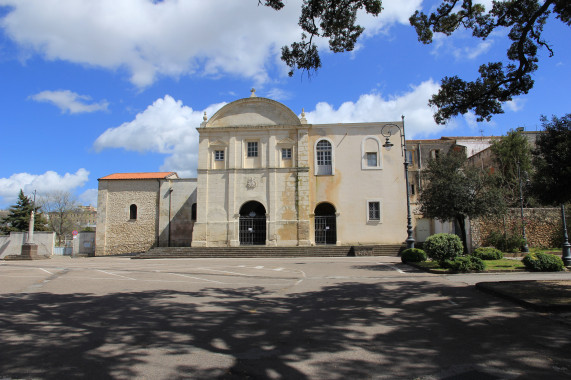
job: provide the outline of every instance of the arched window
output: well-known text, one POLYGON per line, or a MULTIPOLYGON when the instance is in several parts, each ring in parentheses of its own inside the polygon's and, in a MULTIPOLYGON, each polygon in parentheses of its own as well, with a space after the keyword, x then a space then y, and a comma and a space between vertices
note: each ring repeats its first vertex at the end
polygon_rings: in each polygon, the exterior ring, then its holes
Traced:
POLYGON ((364 138, 361 145, 362 163, 362 169, 366 170, 369 169, 382 169, 381 153, 380 148, 381 144, 379 139, 375 136, 369 136, 364 138))
POLYGON ((191 218, 192 220, 196 220, 197 218, 197 204, 195 203, 193 203, 191 209, 191 218))
POLYGON ((135 204, 131 204, 130 207, 130 220, 136 220, 137 218, 137 206, 135 204))
POLYGON ((316 160, 315 159, 316 165, 315 171, 316 175, 333 175, 333 151, 331 142, 325 139, 320 139, 316 144, 315 150, 316 160))

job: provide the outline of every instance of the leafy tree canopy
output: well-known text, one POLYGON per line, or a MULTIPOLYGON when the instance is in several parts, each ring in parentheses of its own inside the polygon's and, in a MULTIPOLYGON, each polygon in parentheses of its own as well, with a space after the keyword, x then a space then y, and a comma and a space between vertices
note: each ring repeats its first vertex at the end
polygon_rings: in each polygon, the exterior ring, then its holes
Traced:
POLYGON ((536 196, 545 203, 553 205, 563 203, 571 202, 571 113, 560 118, 553 116, 550 122, 545 116, 542 116, 542 125, 544 128, 544 133, 540 134, 536 141, 536 147, 533 153, 533 162, 536 168, 533 178, 533 185, 536 196))
MULTIPOLYGON (((508 63, 490 62, 480 66, 478 78, 470 82, 455 76, 443 78, 439 92, 432 97, 428 104, 437 108, 434 118, 437 123, 444 124, 452 117, 473 110, 478 121, 489 120, 495 114, 503 113, 502 103, 511 100, 516 96, 528 93, 535 83, 530 75, 538 69, 538 48, 546 48, 551 56, 555 53, 542 35, 544 26, 552 12, 562 22, 571 26, 571 0, 516 0, 494 1, 492 9, 487 10, 476 0, 442 0, 435 11, 429 14, 418 11, 410 17, 410 24, 415 27, 420 42, 427 44, 432 42, 434 33, 442 33, 449 36, 459 29, 471 29, 473 37, 485 39, 498 29, 508 29, 508 38, 513 42, 507 51, 508 63)), ((352 51, 364 28, 357 24, 357 11, 362 10, 377 17, 382 12, 381 0, 304 0, 299 21, 303 31, 300 40, 282 48, 282 60, 291 68, 290 77, 295 69, 311 71, 322 67, 314 37, 324 37, 328 39, 330 49, 334 52, 352 51)), ((284 6, 283 0, 259 0, 259 4, 279 10, 284 6)))
MULTIPOLYGON (((499 185, 501 188, 506 202, 509 207, 520 207, 519 181, 521 176, 522 182, 522 188, 526 191, 529 177, 533 170, 532 161, 531 146, 523 133, 512 130, 505 136, 492 142, 491 149, 493 156, 495 172, 499 178, 499 185)), ((524 199, 528 203, 534 203, 527 195, 524 199)))
POLYGON ((423 188, 419 200, 421 213, 428 218, 434 218, 443 221, 456 221, 460 227, 462 240, 466 249, 466 242, 465 219, 491 215, 504 212, 505 204, 501 193, 495 185, 495 178, 483 169, 467 164, 467 158, 464 152, 450 151, 446 156, 430 160, 423 175, 423 188))

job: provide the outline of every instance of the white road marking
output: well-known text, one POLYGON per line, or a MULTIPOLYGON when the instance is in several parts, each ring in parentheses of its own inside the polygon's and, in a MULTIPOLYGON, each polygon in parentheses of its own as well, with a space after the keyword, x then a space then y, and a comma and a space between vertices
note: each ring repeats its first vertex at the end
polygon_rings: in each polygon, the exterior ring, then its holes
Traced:
POLYGON ((199 270, 203 270, 216 272, 232 274, 249 277, 254 277, 254 275, 250 275, 236 272, 226 271, 218 270, 207 268, 198 268, 199 270))
POLYGON ((185 277, 186 278, 190 278, 203 281, 216 283, 223 284, 225 283, 223 282, 212 280, 205 279, 197 277, 190 276, 182 274, 174 273, 167 273, 169 274, 177 276, 185 277))
POLYGON ((253 268, 257 269, 262 269, 265 267, 263 266, 257 266, 253 268))
POLYGON ((53 275, 53 273, 47 270, 42 268, 37 268, 51 275, 53 275))
POLYGON ((393 265, 385 263, 378 263, 378 264, 387 266, 398 272, 398 273, 405 274, 405 272, 393 265))
POLYGON ((273 269, 275 271, 282 271, 286 268, 280 268, 282 267, 273 269))
POLYGON ((131 280, 135 280, 137 279, 121 275, 106 271, 98 269, 95 270, 106 274, 120 277, 131 280))

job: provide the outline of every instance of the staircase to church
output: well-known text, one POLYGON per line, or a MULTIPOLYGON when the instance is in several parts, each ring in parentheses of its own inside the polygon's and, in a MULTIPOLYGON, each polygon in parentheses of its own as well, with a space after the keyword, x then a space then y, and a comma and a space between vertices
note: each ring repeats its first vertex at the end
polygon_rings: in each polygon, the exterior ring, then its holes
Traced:
POLYGON ((279 247, 257 246, 223 247, 157 247, 133 257, 133 259, 187 258, 277 258, 300 257, 336 257, 359 256, 397 256, 402 247, 401 245, 373 245, 371 246, 322 246, 300 247, 279 247))

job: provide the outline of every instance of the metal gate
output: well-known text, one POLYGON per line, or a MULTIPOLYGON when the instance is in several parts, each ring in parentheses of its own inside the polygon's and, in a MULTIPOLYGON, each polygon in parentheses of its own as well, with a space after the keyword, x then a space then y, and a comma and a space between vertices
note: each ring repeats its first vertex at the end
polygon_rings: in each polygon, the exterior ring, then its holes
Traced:
POLYGON ((315 216, 315 244, 336 244, 336 216, 315 216))
POLYGON ((241 245, 265 245, 266 241, 266 217, 257 217, 241 216, 239 223, 239 237, 241 245))

